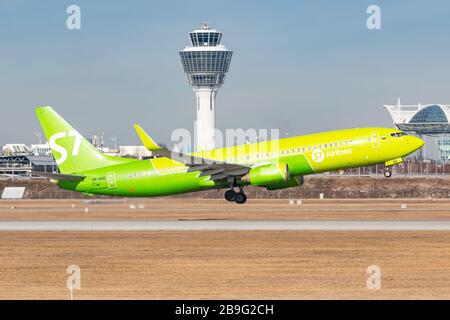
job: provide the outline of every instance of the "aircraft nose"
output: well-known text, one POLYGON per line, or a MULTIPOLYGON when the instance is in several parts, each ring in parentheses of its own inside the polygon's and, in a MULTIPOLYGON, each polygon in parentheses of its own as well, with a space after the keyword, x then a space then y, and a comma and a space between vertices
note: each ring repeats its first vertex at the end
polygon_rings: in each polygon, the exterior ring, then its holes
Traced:
POLYGON ((424 141, 418 137, 410 136, 410 144, 412 147, 414 151, 419 149, 424 145, 424 141))

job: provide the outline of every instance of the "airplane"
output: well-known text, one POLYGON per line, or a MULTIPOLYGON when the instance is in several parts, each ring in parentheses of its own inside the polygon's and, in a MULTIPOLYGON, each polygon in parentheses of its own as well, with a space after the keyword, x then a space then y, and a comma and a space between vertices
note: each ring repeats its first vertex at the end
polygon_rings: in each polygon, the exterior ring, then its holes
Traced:
POLYGON ((213 189, 228 189, 224 195, 227 201, 243 204, 248 199, 243 190, 245 186, 251 185, 273 190, 301 186, 304 181, 303 176, 378 164, 384 164, 386 168, 384 175, 389 178, 392 174, 388 167, 401 163, 406 156, 416 151, 424 145, 424 141, 399 130, 379 127, 347 129, 272 140, 186 154, 171 151, 155 143, 139 125, 133 126, 145 147, 152 152, 153 158, 145 160, 117 157, 103 154, 98 150, 49 106, 36 108, 36 114, 53 153, 59 173, 32 172, 35 174, 56 180, 60 188, 81 192, 88 195, 101 195, 139 197, 164 196, 213 189))

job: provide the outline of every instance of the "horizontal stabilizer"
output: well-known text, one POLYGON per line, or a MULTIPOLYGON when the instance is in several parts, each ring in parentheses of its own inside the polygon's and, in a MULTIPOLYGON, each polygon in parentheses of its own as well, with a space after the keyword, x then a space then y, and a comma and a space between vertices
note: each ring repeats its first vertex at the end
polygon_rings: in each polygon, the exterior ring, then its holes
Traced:
POLYGON ((71 181, 78 182, 76 181, 81 181, 85 179, 85 176, 75 175, 67 174, 53 173, 43 172, 31 171, 32 175, 35 175, 44 177, 56 180, 71 181))

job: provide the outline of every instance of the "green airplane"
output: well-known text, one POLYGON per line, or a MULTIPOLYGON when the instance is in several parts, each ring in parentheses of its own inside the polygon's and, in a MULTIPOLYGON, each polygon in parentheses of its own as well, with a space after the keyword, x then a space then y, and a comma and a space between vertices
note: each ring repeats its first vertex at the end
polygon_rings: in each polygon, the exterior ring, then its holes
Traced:
MULTIPOLYGON (((362 128, 341 130, 280 139, 186 154, 171 151, 156 144, 139 125, 135 125, 136 131, 146 148, 153 152, 154 158, 142 160, 109 156, 99 151, 50 107, 36 107, 36 113, 49 144, 60 173, 32 172, 35 174, 57 180, 59 187, 92 195, 99 195, 142 197, 164 196, 203 190, 230 188, 225 193, 225 199, 239 204, 246 203, 247 197, 243 191, 244 186, 251 185, 273 190, 303 185, 303 176, 312 174, 378 164, 384 164, 386 168, 402 162, 404 157, 423 147, 423 140, 395 129, 385 128, 362 128)), ((384 176, 390 177, 392 173, 388 168, 384 176)))

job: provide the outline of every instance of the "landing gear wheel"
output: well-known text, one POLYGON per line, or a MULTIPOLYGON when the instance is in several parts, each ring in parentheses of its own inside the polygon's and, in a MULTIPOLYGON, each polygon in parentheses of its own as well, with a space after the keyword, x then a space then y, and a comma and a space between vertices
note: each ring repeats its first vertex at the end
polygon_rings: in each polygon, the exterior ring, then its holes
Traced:
POLYGON ((392 176, 392 172, 388 170, 384 172, 384 176, 387 178, 390 178, 392 176))
POLYGON ((230 189, 225 192, 224 196, 227 201, 234 202, 236 198, 237 194, 234 190, 230 189))
POLYGON ((244 192, 240 192, 238 193, 237 193, 235 198, 235 202, 239 204, 243 204, 247 201, 247 197, 244 192))

